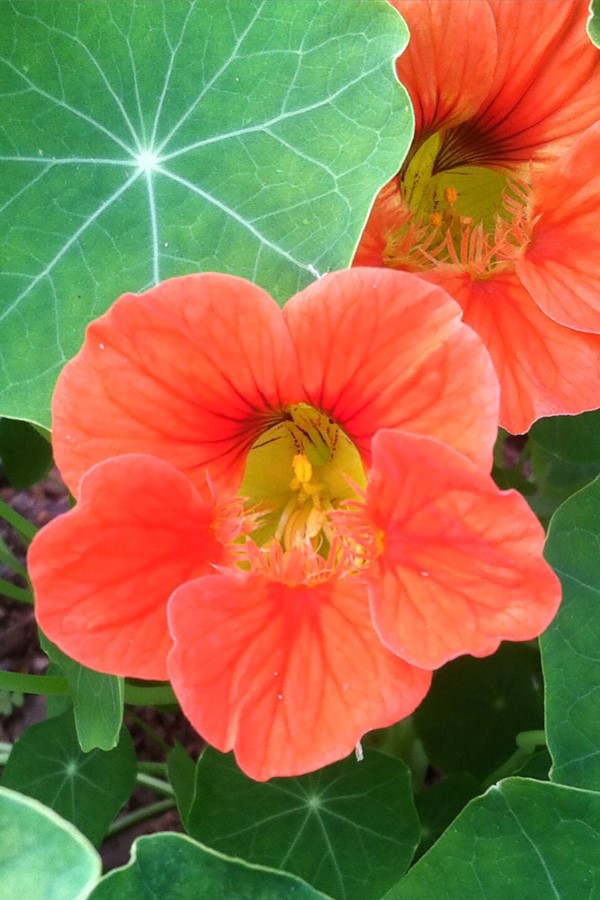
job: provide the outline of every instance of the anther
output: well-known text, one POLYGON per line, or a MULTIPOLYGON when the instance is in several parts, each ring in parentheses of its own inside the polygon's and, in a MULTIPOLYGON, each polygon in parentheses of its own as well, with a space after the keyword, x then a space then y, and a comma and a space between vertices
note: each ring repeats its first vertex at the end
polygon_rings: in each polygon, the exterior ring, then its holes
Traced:
POLYGON ((312 465, 308 458, 305 454, 297 454, 293 457, 292 464, 295 477, 299 483, 299 484, 304 485, 309 483, 312 477, 313 471, 312 465))
POLYGON ((458 198, 458 191, 453 187, 451 186, 444 189, 444 196, 447 203, 451 206, 455 204, 458 198))

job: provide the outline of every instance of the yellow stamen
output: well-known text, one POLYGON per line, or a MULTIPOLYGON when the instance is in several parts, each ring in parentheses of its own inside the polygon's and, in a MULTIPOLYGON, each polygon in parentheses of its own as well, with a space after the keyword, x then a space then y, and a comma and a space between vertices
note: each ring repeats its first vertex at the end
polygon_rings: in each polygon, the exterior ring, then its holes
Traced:
POLYGON ((444 189, 444 197, 447 203, 451 206, 455 204, 458 198, 458 191, 453 186, 449 186, 444 189))
POLYGON ((294 455, 292 462, 292 466, 295 477, 300 485, 305 485, 309 483, 313 474, 313 468, 311 463, 307 456, 303 453, 294 455))

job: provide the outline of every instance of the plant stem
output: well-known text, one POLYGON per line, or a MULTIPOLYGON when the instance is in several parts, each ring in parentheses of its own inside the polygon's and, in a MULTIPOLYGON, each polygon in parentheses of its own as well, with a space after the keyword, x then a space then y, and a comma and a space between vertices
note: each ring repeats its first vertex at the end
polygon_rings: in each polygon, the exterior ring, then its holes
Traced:
POLYGON ((148 788, 159 793, 172 797, 174 796, 174 791, 171 785, 167 782, 142 772, 138 772, 137 777, 137 783, 144 787, 148 788))
POLYGON ((485 790, 503 778, 513 775, 516 771, 522 767, 533 754, 537 748, 546 746, 546 736, 544 730, 535 730, 519 733, 516 737, 517 748, 513 754, 496 770, 492 774, 482 785, 485 790))
POLYGON ((125 815, 113 822, 109 829, 108 834, 110 836, 118 834, 139 823, 176 807, 174 799, 164 799, 143 807, 135 811, 125 815))
POLYGON ((17 574, 26 579, 28 578, 27 570, 12 553, 6 545, 4 541, 0 538, 0 561, 13 570, 17 574))
POLYGON ((34 599, 32 591, 28 589, 19 587, 3 579, 0 579, 0 595, 8 598, 14 600, 28 604, 33 605, 34 599))
POLYGON ((39 530, 34 525, 14 510, 4 501, 0 501, 0 517, 10 524, 19 534, 28 545, 39 530))
POLYGON ((136 685, 132 685, 125 683, 125 703, 130 705, 143 706, 145 705, 154 706, 177 705, 177 700, 170 685, 166 684, 164 685, 144 687, 136 685))
POLYGON ((58 676, 38 675, 25 674, 14 672, 0 671, 0 689, 43 695, 66 695, 70 694, 70 689, 66 679, 58 676))
MULTIPOLYGON (((158 774, 166 777, 167 769, 167 763, 159 761, 138 761, 138 771, 142 773, 151 774, 158 774)), ((1 744, 0 749, 1 751, 1 744)))

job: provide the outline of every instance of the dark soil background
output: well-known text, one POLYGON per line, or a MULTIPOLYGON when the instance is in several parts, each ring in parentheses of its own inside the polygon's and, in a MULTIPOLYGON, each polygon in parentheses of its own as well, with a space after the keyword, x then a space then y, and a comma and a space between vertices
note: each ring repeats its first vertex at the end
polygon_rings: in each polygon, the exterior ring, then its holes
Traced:
MULTIPOLYGON (((136 707, 126 707, 125 722, 130 731, 140 760, 166 761, 164 742, 172 748, 177 740, 196 758, 204 743, 181 713, 136 707)), ((39 675, 45 672, 49 660, 40 648, 34 612, 31 606, 0 597, 0 670, 39 675)), ((26 491, 13 488, 0 476, 0 498, 39 528, 69 509, 68 492, 54 469, 47 478, 26 491)), ((107 870, 125 864, 129 861, 131 843, 137 836, 162 831, 183 831, 177 810, 173 809, 106 839, 100 851, 107 870)), ((12 708, 7 704, 0 711, 0 741, 12 743, 31 725, 46 718, 46 698, 36 695, 14 696, 12 708)), ((10 549, 21 562, 25 562, 25 547, 16 533, 4 520, 0 519, 0 534, 10 549)), ((163 798, 146 789, 138 786, 122 813, 128 813, 163 798)), ((23 582, 10 570, 0 563, 0 577, 24 587, 23 582)))

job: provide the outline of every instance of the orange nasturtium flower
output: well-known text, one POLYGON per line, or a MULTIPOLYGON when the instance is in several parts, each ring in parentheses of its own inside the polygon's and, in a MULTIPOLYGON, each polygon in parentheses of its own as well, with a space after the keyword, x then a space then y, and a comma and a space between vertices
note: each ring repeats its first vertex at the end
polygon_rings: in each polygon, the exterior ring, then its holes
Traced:
POLYGON ((585 33, 588 4, 579 0, 462 0, 390 0, 406 19, 412 35, 408 48, 397 64, 399 78, 407 87, 415 108, 416 134, 411 151, 400 172, 379 194, 354 260, 354 265, 384 266, 416 272, 446 289, 462 305, 465 321, 478 332, 490 351, 502 385, 500 423, 511 432, 524 432, 540 416, 580 412, 600 406, 600 228, 600 124, 600 55, 585 33))
POLYGON ((141 295, 125 295, 88 328, 83 350, 63 370, 53 401, 56 462, 79 504, 42 530, 32 545, 29 558, 40 626, 68 655, 99 671, 151 679, 170 678, 185 713, 206 740, 224 752, 234 748, 240 766, 255 779, 304 773, 346 756, 366 731, 396 722, 414 709, 428 690, 432 670, 460 654, 490 655, 502 640, 532 639, 550 622, 559 601, 558 581, 542 558, 543 530, 519 494, 499 491, 488 474, 496 429, 499 386, 487 353, 478 336, 462 323, 459 306, 441 289, 408 274, 376 269, 354 269, 326 276, 291 299, 283 310, 260 288, 233 276, 206 274, 172 279, 141 295))

